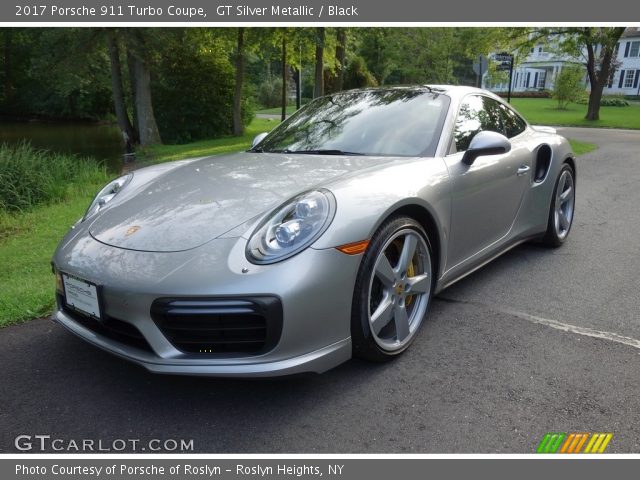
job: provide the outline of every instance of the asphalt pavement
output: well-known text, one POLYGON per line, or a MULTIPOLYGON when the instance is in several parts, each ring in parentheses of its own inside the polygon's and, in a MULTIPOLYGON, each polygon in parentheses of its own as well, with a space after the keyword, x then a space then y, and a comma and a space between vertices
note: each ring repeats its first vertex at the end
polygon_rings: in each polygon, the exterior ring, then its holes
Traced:
POLYGON ((382 365, 353 360, 325 374, 270 380, 243 380, 158 376, 88 345, 45 318, 0 330, 0 452, 15 452, 17 435, 50 435, 68 446, 70 441, 101 440, 108 447, 115 440, 134 439, 139 452, 152 439, 193 440, 194 451, 218 453, 471 453, 532 453, 546 432, 613 432, 607 452, 640 453, 640 187, 640 131, 561 128, 565 136, 598 144, 600 148, 578 159, 576 216, 570 238, 560 250, 548 250, 536 245, 521 245, 440 294, 433 302, 431 313, 411 349, 398 360, 382 365))

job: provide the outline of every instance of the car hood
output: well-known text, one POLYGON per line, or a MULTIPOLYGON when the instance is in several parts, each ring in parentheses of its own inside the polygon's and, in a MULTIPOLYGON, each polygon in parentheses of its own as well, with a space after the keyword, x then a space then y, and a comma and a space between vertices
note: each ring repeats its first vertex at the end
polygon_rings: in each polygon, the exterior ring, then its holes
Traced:
POLYGON ((89 228, 90 234, 100 242, 117 247, 135 250, 164 252, 188 250, 200 246, 274 207, 300 192, 349 173, 390 162, 390 157, 376 157, 278 154, 246 152, 227 156, 209 157, 193 161, 158 176, 133 192, 122 191, 123 198, 99 214, 89 228))

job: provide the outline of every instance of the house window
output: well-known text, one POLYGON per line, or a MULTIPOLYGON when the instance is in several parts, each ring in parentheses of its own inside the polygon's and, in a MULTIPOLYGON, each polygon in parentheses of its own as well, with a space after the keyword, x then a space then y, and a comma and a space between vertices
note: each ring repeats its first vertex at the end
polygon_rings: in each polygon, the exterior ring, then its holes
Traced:
POLYGON ((546 80, 546 71, 542 72, 541 72, 537 80, 537 84, 536 86, 541 89, 544 88, 546 80))
POLYGON ((627 70, 625 75, 624 82, 624 88, 633 88, 636 72, 635 70, 627 70))
POLYGON ((640 48, 640 41, 633 41, 635 42, 631 42, 631 44, 629 54, 630 57, 637 57, 639 56, 640 48))

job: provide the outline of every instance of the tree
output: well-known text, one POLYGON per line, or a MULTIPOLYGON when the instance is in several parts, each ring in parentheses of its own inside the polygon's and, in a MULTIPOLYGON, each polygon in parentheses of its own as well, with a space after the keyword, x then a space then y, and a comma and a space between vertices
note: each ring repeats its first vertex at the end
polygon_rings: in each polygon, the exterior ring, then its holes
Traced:
POLYGON ((287 73, 287 36, 285 33, 282 37, 282 51, 281 62, 282 84, 282 91, 281 114, 281 121, 284 121, 286 117, 287 97, 287 81, 288 77, 287 73))
POLYGON ((109 73, 109 60, 102 37, 102 29, 82 29, 78 28, 44 29, 12 28, 2 32, 10 42, 5 42, 5 59, 9 59, 9 70, 0 67, 0 100, 3 96, 2 91, 9 87, 1 106, 3 113, 20 118, 40 117, 78 119, 103 119, 113 111, 109 73))
POLYGON ((324 93, 324 57, 325 31, 325 27, 317 27, 316 32, 315 66, 314 85, 314 98, 321 97, 324 93))
POLYGON ((604 87, 615 72, 615 60, 617 44, 626 27, 568 27, 566 28, 544 28, 527 30, 525 34, 529 37, 525 44, 530 45, 541 40, 553 39, 557 41, 560 50, 576 58, 584 59, 590 86, 590 90, 587 111, 585 119, 593 121, 599 119, 600 104, 604 87))
POLYGON ((7 105, 11 105, 14 92, 12 61, 12 57, 13 29, 9 28, 5 28, 3 32, 3 48, 4 92, 4 103, 7 105))
POLYGON ((364 60, 367 68, 374 76, 378 84, 383 85, 392 68, 391 52, 392 47, 389 41, 393 29, 387 28, 369 28, 359 33, 360 39, 359 54, 364 60))
MULTIPOLYGON (((240 99, 240 118, 245 128, 250 118, 251 110, 246 92, 247 80, 243 79, 243 90, 240 96, 237 95, 235 56, 237 48, 237 29, 215 29, 177 28, 154 31, 146 38, 151 60, 150 66, 152 74, 151 89, 156 120, 162 139, 166 143, 183 143, 233 134, 234 121, 233 117, 234 101, 240 99)), ((252 31, 244 30, 244 48, 247 55, 253 39, 252 31)))
POLYGON ((584 89, 582 84, 583 74, 583 69, 579 67, 566 67, 561 70, 556 77, 554 85, 553 98, 557 100, 558 104, 558 109, 566 109, 568 103, 578 101, 584 92, 584 89))
POLYGON ((617 43, 626 27, 585 27, 578 29, 578 43, 583 43, 587 50, 587 71, 591 88, 587 113, 585 118, 588 120, 599 120, 599 112, 603 89, 608 82, 615 69, 614 62, 617 43), (599 44, 602 47, 596 59, 596 50, 599 44))
POLYGON ((343 87, 348 90, 349 89, 369 87, 377 86, 378 84, 376 79, 367 68, 364 59, 359 56, 352 56, 345 69, 343 87))
POLYGON ((240 137, 244 132, 244 124, 242 120, 242 97, 244 78, 245 50, 245 36, 244 27, 237 27, 237 46, 235 56, 235 87, 233 103, 233 134, 240 137))
POLYGON ((125 100, 122 76, 122 72, 117 34, 116 30, 112 29, 108 29, 107 34, 107 40, 110 62, 112 91, 117 122, 125 142, 127 153, 132 152, 132 145, 135 141, 135 137, 133 129, 127 110, 125 100))
POLYGON ((336 46, 336 53, 335 53, 337 65, 337 71, 333 87, 334 91, 340 91, 343 89, 345 68, 346 68, 346 52, 347 34, 346 29, 341 27, 336 29, 336 37, 337 41, 336 46))
POLYGON ((151 91, 151 77, 149 65, 149 53, 147 49, 145 38, 139 29, 134 29, 129 36, 128 50, 131 55, 131 61, 133 69, 133 79, 135 83, 135 101, 136 117, 141 146, 162 143, 159 131, 157 125, 154 112, 151 91))

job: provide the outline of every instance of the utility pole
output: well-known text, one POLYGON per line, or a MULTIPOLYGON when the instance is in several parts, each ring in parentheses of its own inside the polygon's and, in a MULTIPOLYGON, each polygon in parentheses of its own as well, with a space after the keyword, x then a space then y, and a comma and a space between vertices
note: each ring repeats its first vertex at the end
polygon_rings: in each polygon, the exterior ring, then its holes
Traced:
POLYGON ((508 99, 508 103, 510 103, 511 99, 512 88, 513 78, 513 69, 515 58, 514 54, 513 56, 512 54, 510 61, 509 78, 508 99))

